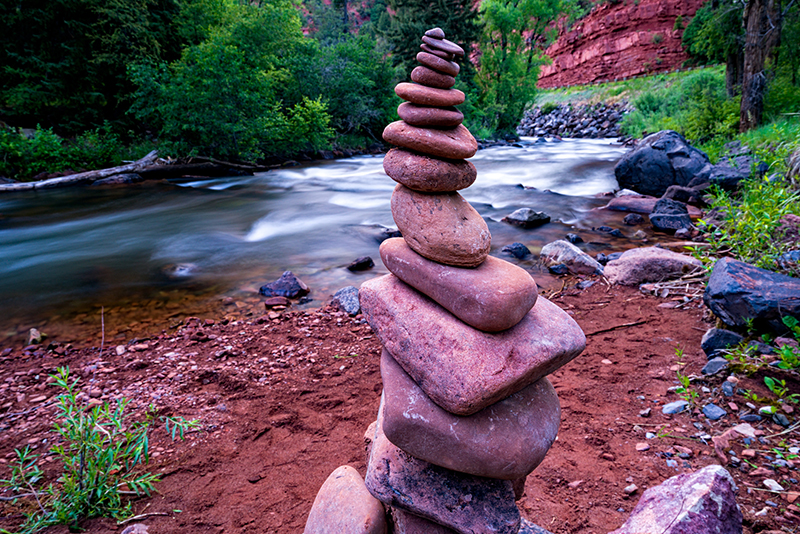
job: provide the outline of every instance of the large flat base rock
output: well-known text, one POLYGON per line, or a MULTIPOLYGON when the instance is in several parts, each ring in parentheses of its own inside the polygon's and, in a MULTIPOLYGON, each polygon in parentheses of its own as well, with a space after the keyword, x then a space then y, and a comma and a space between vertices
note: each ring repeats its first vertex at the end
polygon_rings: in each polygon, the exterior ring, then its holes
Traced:
POLYGON ((381 358, 381 375, 384 385, 382 411, 383 429, 388 439, 394 444, 415 457, 446 468, 483 477, 507 479, 523 479, 539 465, 556 438, 560 422, 560 406, 555 390, 545 377, 518 392, 470 416, 464 417, 449 413, 431 401, 385 349, 381 358))
POLYGON ((385 504, 414 514, 463 534, 518 534, 521 518, 515 503, 512 482, 473 476, 449 470, 415 458, 392 444, 383 433, 381 417, 379 417, 368 465, 365 483, 371 494, 385 504))
POLYGON ((468 326, 442 307, 390 274, 364 282, 359 292, 362 311, 385 348, 433 401, 446 410, 457 415, 470 415, 520 390, 553 372, 573 359, 585 349, 585 337, 579 326, 567 313, 543 297, 539 297, 534 306, 516 326, 498 333, 486 333, 468 326))
POLYGON ((429 260, 413 251, 402 238, 392 238, 383 242, 380 247, 380 255, 387 269, 406 283, 434 300, 464 322, 477 329, 488 332, 497 332, 513 327, 526 315, 536 302, 538 292, 535 280, 523 269, 506 261, 489 256, 477 268, 463 268, 451 266, 429 260))
POLYGON ((367 489, 362 478, 354 468, 345 465, 338 468, 329 476, 317 494, 304 530, 304 534, 386 534, 387 530, 385 511, 381 502, 372 496, 367 489))

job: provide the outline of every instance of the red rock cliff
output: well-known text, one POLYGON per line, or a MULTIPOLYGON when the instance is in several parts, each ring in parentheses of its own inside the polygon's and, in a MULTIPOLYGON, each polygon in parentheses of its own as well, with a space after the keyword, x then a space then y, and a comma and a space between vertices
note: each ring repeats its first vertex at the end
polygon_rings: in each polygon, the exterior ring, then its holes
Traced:
POLYGON ((545 52, 553 61, 552 65, 543 66, 540 73, 538 87, 545 88, 598 82, 677 69, 688 57, 681 45, 682 30, 676 28, 676 19, 681 16, 683 28, 705 0, 623 0, 623 2, 598 4, 591 13, 567 30, 562 28, 557 40, 545 52))

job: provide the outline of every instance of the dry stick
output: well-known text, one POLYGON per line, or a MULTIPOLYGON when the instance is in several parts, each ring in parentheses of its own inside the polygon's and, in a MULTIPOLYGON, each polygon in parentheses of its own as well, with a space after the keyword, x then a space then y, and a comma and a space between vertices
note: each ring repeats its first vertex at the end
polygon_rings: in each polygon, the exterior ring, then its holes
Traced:
POLYGON ((608 328, 585 334, 586 337, 615 330, 628 327, 640 325, 645 323, 650 320, 642 320, 640 321, 618 325, 608 328))
POLYGON ((104 306, 101 306, 101 344, 99 356, 99 359, 102 360, 102 356, 104 345, 105 334, 104 323, 104 306))

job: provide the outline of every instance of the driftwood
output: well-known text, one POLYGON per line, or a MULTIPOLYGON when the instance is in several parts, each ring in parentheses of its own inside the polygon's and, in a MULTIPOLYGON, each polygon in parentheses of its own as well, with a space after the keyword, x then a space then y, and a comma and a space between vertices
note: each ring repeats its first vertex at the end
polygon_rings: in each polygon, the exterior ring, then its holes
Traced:
POLYGON ((153 164, 156 160, 157 155, 157 151, 152 151, 140 160, 124 165, 111 168, 89 171, 61 177, 54 178, 33 182, 24 182, 5 184, 0 184, 0 192, 17 191, 25 191, 50 188, 53 188, 92 182, 119 174, 137 172, 138 170, 153 164))

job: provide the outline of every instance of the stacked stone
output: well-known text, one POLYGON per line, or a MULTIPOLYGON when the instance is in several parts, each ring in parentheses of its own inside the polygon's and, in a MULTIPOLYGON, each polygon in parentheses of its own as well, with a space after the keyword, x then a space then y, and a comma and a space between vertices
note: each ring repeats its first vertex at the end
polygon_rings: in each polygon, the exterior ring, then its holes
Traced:
POLYGON ((391 149, 384 161, 385 172, 398 183, 391 200, 392 215, 403 237, 383 241, 379 255, 391 274, 365 282, 359 291, 362 311, 382 343, 381 372, 384 388, 371 445, 365 482, 367 491, 389 508, 395 533, 517 533, 522 522, 515 501, 523 495, 525 478, 540 463, 557 436, 561 409, 554 389, 545 376, 575 358, 586 346, 582 330, 565 312, 537 294, 536 283, 524 269, 489 255, 491 236, 485 221, 458 192, 476 180, 476 168, 466 160, 477 152, 477 142, 462 124, 463 116, 454 106, 465 101, 463 92, 453 89, 463 51, 437 28, 426 32, 411 83, 400 83, 394 91, 406 101, 397 110, 402 119, 386 127, 383 139, 401 148, 391 149))

